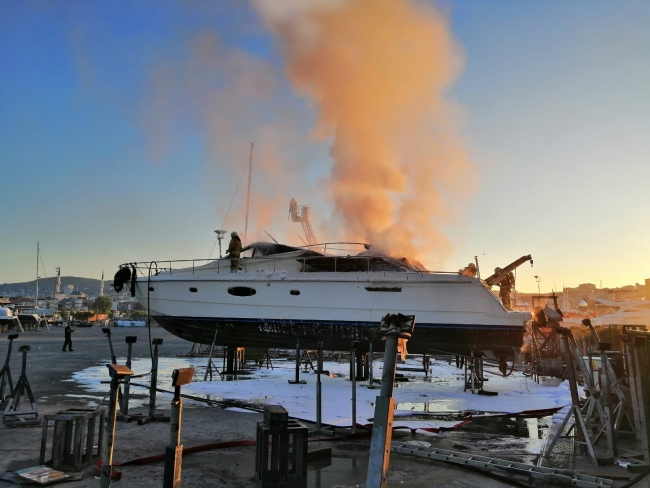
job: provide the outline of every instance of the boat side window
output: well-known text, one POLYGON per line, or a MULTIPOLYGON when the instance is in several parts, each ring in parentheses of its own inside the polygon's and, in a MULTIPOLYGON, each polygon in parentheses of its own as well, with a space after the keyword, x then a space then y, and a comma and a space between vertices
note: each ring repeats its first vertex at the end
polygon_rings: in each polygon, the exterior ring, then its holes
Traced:
POLYGON ((150 291, 154 291, 154 287, 148 287, 149 292, 150 291))
POLYGON ((295 296, 300 295, 300 291, 298 290, 292 290, 291 289, 290 294, 295 296))
POLYGON ((197 288, 193 287, 190 287, 189 290, 190 292, 195 293, 198 291, 197 288))
POLYGON ((232 287, 228 289, 228 293, 231 295, 235 296, 244 297, 252 296, 256 294, 256 290, 252 288, 248 287, 232 287))
POLYGON ((366 287, 364 288, 368 291, 375 292, 400 292, 402 291, 401 287, 366 287))

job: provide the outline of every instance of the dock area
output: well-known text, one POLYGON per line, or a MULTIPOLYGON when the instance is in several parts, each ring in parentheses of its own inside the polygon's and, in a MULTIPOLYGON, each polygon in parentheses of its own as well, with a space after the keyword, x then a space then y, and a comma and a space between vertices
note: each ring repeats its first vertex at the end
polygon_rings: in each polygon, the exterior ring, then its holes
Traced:
MULTIPOLYGON (((552 414, 561 415, 560 407, 571 403, 566 388, 541 386, 518 372, 506 378, 487 368, 485 389, 499 394, 490 397, 464 390, 463 370, 444 357, 431 358, 429 374, 417 371, 417 358, 408 359, 395 392, 396 408, 388 486, 413 487, 452 487, 561 486, 549 478, 532 479, 515 474, 513 470, 483 471, 469 462, 457 464, 437 459, 435 452, 428 458, 403 453, 405 449, 453 452, 462 457, 490 458, 537 467, 559 467, 613 480, 609 486, 623 487, 638 475, 615 463, 602 467, 594 467, 588 455, 578 455, 571 439, 557 443, 555 455, 539 462, 552 425, 552 414)), ((183 387, 182 447, 199 451, 183 455, 182 486, 203 487, 255 487, 256 426, 263 418, 264 404, 282 405, 289 413, 313 430, 316 374, 306 364, 299 374, 305 384, 288 384, 294 373, 294 362, 288 357, 271 358, 267 363, 246 363, 244 374, 233 376, 213 374, 213 381, 203 381, 208 357, 187 357, 191 344, 154 326, 150 336, 164 340, 159 347, 158 389, 172 391, 171 374, 175 368, 195 367, 193 382, 183 387)), ((63 329, 55 327, 21 334, 14 341, 14 349, 29 344, 26 374, 36 401, 39 418, 65 411, 105 408, 110 377, 105 365, 111 362, 107 339, 99 326, 76 330, 73 352, 62 352, 63 329)), ((367 389, 368 381, 357 382, 356 411, 352 413, 348 361, 333 357, 324 363, 322 423, 333 432, 309 437, 309 452, 330 447, 331 457, 307 462, 307 487, 366 487, 374 399, 379 391, 367 389)), ((145 459, 164 453, 170 437, 170 423, 154 422, 138 425, 138 415, 147 416, 149 395, 147 376, 131 380, 129 413, 133 421, 117 421, 114 439, 114 466, 122 475, 111 486, 162 487, 164 460, 145 459)), ((38 465, 42 438, 42 426, 1 426, 0 486, 17 486, 7 480, 13 472, 38 465)), ((137 376, 150 370, 149 331, 145 328, 111 328, 117 363, 124 364, 127 349, 126 336, 138 338, 133 344, 132 370, 137 376)), ((100 486, 97 469, 94 463, 82 470, 83 479, 64 482, 62 486, 79 487, 100 486)), ((158 392, 155 410, 170 413, 171 393, 158 392)), ((20 356, 15 350, 10 363, 15 384, 20 373, 20 356)), ((0 357, 5 357, 8 341, 5 335, 0 336, 0 357)), ((382 360, 375 360, 375 377, 381 377, 382 360)), ((221 357, 213 358, 214 367, 221 369, 221 357)), ((650 486, 646 478, 634 486, 650 486)))

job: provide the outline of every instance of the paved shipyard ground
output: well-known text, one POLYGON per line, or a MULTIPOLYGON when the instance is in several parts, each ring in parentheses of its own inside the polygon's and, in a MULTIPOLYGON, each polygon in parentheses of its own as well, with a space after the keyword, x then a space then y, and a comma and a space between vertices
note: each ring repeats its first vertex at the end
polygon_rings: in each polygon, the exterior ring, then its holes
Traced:
MULTIPOLYGON (((38 403, 40 416, 68 409, 95 406, 104 395, 81 387, 72 377, 73 373, 108 362, 109 355, 107 341, 100 328, 82 328, 73 333, 74 352, 61 352, 64 332, 61 328, 23 333, 14 343, 11 363, 14 382, 19 377, 21 356, 17 348, 23 344, 29 344, 27 376, 38 403)), ((454 431, 436 435, 411 434, 408 430, 394 433, 393 441, 415 440, 427 442, 435 447, 454 449, 513 460, 534 463, 537 456, 526 449, 527 437, 522 437, 521 426, 509 419, 493 419, 489 421, 476 421, 454 431)), ((480 487, 485 488, 513 486, 513 480, 540 487, 556 485, 529 481, 522 478, 502 481, 481 473, 448 464, 393 453, 391 460, 389 486, 412 487, 480 487)), ((258 486, 254 478, 255 446, 206 451, 186 456, 183 460, 183 487, 226 487, 241 488, 258 486)), ((236 411, 185 401, 183 413, 182 440, 185 448, 224 441, 255 439, 256 423, 262 419, 262 414, 236 411)), ((320 443, 324 447, 332 447, 333 457, 330 466, 316 463, 309 464, 308 487, 364 487, 365 483, 370 436, 363 438, 348 438, 320 443)), ((169 440, 169 423, 153 423, 141 426, 135 422, 117 422, 114 461, 121 462, 162 453, 169 440)), ((42 431, 40 427, 10 428, 0 425, 0 473, 37 464, 42 431)), ((158 487, 162 485, 163 462, 118 468, 123 473, 121 481, 114 481, 113 486, 136 487, 158 487)), ((137 335, 139 340, 134 346, 134 358, 149 358, 147 329, 128 329, 114 328, 113 338, 117 356, 123 358, 126 351, 124 336, 137 335)), ((171 359, 187 353, 192 345, 172 336, 160 328, 154 328, 151 335, 165 339, 159 354, 169 364, 171 359)), ((144 412, 148 401, 146 389, 132 388, 131 413, 144 412)), ((69 482, 64 486, 77 487, 100 486, 93 467, 86 469, 83 481, 69 482)), ((168 409, 170 396, 158 395, 158 409, 168 409)), ((7 344, 6 335, 0 337, 0 360, 4 360, 7 344)), ((589 467, 587 460, 576 457, 575 468, 589 467)), ((159 383, 160 388, 170 389, 171 385, 166 375, 159 383)), ((341 408, 349 409, 347 396, 341 408)), ((0 486, 16 486, 1 480, 0 486)), ((528 437, 537 438, 537 432, 530 432, 528 437)), ((319 443, 311 442, 310 449, 316 448, 319 443)), ((186 364, 179 358, 177 368, 186 364)), ((635 486, 650 486, 645 481, 635 486)), ((147 378, 138 380, 147 384, 147 378)), ((598 470, 587 468, 594 474, 598 470)), ((533 431, 530 421, 527 425, 533 431)))

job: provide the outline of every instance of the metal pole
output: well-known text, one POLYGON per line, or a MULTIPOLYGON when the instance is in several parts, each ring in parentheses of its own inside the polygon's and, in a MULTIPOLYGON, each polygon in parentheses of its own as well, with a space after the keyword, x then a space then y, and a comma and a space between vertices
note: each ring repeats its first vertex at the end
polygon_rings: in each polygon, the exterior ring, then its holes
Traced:
POLYGON ((100 484, 100 488, 109 488, 111 484, 111 478, 115 429, 117 417, 118 403, 119 399, 118 394, 121 380, 133 374, 129 368, 115 364, 108 364, 107 367, 111 376, 110 391, 110 398, 108 416, 105 426, 105 433, 103 441, 103 461, 101 469, 100 484))
POLYGON ((612 402, 609 384, 607 366, 608 358, 606 352, 610 345, 605 343, 599 343, 601 360, 601 397, 603 401, 604 417, 603 421, 604 425, 609 455, 613 457, 617 455, 616 442, 611 404, 612 402))
POLYGON ((175 386, 174 395, 171 406, 170 443, 166 448, 166 457, 164 477, 163 488, 180 488, 181 484, 181 471, 182 451, 183 447, 180 442, 182 415, 182 399, 180 396, 181 386, 175 386))
POLYGON ((154 353, 152 361, 151 383, 150 388, 149 411, 149 417, 155 417, 155 412, 157 380, 158 364, 158 345, 162 343, 162 339, 153 339, 152 342, 154 345, 154 353))
POLYGON ((38 308, 38 281, 39 275, 38 277, 39 264, 40 244, 41 243, 37 242, 37 251, 36 274, 35 291, 34 308, 38 308))
POLYGON ((301 381, 299 376, 300 370, 301 351, 300 346, 300 341, 298 336, 297 338, 296 349, 295 354, 296 352, 295 373, 295 380, 288 380, 288 384, 306 384, 306 381, 303 380, 301 381))
MULTIPOLYGON (((124 416, 128 416, 129 403, 130 383, 130 379, 128 376, 124 381, 124 393, 122 405, 122 413, 124 416)), ((127 357, 126 364, 127 368, 131 369, 132 363, 132 346, 137 340, 137 336, 127 336, 125 340, 127 344, 127 357)))
POLYGON ((210 375, 210 380, 212 380, 212 360, 214 347, 216 342, 217 334, 218 330, 215 330, 215 332, 210 350, 208 361, 208 363, 206 367, 206 370, 203 381, 207 381, 208 372, 210 375))
POLYGON ((183 459, 183 446, 181 443, 181 424, 183 412, 183 401, 181 397, 181 386, 189 384, 194 376, 194 368, 183 368, 181 369, 175 369, 172 375, 172 385, 174 388, 174 395, 171 406, 171 422, 169 432, 169 444, 165 451, 165 475, 163 479, 163 488, 181 488, 181 470, 183 459))
POLYGON ((244 243, 246 244, 248 243, 247 238, 248 225, 249 215, 250 195, 251 185, 252 172, 253 152, 254 143, 251 141, 249 160, 248 185, 246 201, 245 225, 244 236, 244 243))
POLYGON ((471 386, 472 394, 476 393, 475 392, 475 367, 474 352, 472 349, 471 354, 471 386))
POLYGON ((11 334, 8 336, 9 342, 6 359, 4 364, 2 370, 0 370, 0 402, 5 402, 5 392, 4 394, 5 387, 8 383, 9 389, 9 396, 13 396, 14 393, 13 388, 14 390, 10 369, 10 358, 12 350, 13 340, 18 337, 18 334, 11 334))
POLYGON ((321 384, 322 362, 322 351, 323 343, 318 341, 317 350, 317 371, 316 394, 316 421, 317 425, 316 428, 319 433, 321 430, 322 417, 321 400, 322 402, 321 393, 321 384))
POLYGON ((103 455, 103 461, 101 471, 101 475, 100 488, 109 488, 111 484, 111 476, 114 440, 116 421, 118 406, 118 398, 117 391, 119 387, 119 380, 117 376, 112 376, 110 387, 110 398, 108 416, 106 423, 106 430, 104 438, 103 455))
POLYGON ((368 351, 369 359, 369 379, 368 388, 373 389, 374 389, 373 364, 373 353, 372 340, 369 345, 369 353, 368 351))
POLYGON ((351 433, 354 434, 356 433, 356 388, 356 349, 359 343, 355 340, 352 344, 350 355, 350 370, 352 389, 352 422, 351 433))
POLYGON ((383 373, 380 394, 376 399, 366 485, 367 488, 387 488, 387 475, 389 466, 393 416, 395 402, 392 396, 396 369, 396 359, 398 351, 398 338, 409 339, 415 323, 415 316, 404 316, 400 314, 387 314, 382 320, 380 329, 386 336, 383 373))

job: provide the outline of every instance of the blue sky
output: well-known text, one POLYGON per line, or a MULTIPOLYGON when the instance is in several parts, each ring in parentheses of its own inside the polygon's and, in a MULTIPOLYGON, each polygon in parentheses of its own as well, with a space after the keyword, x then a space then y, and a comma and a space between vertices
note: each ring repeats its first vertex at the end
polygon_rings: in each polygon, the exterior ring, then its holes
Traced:
MULTIPOLYGON (((331 215, 330 200, 319 181, 330 173, 327 142, 314 142, 310 135, 316 117, 308 101, 294 94, 283 74, 282 61, 260 19, 247 2, 135 2, 137 3, 21 1, 0 2, 0 166, 2 173, 0 201, 4 230, 0 246, 0 283, 32 280, 36 242, 40 240, 47 277, 60 265, 64 275, 99 277, 103 269, 110 277, 119 263, 136 260, 208 257, 248 157, 248 141, 254 141, 261 168, 254 174, 252 211, 259 217, 271 201, 287 202, 292 197, 313 207, 313 220, 326 223, 331 215), (286 174, 271 183, 270 172, 280 159, 286 174)), ((455 221, 445 227, 454 249, 444 269, 457 270, 478 255, 482 268, 502 266, 524 254, 533 254, 535 267, 519 269, 518 288, 528 292, 538 288, 533 275, 540 275, 542 291, 588 282, 618 287, 650 278, 650 28, 650 3, 641 1, 456 2, 447 0, 438 4, 449 13, 452 30, 465 56, 465 68, 447 96, 463 108, 462 134, 478 177, 478 188, 455 221)), ((284 209, 265 217, 265 227, 250 229, 256 236, 266 230, 282 241, 299 244, 297 224, 287 223, 284 209)), ((224 228, 242 230, 243 185, 238 191, 224 228)))

